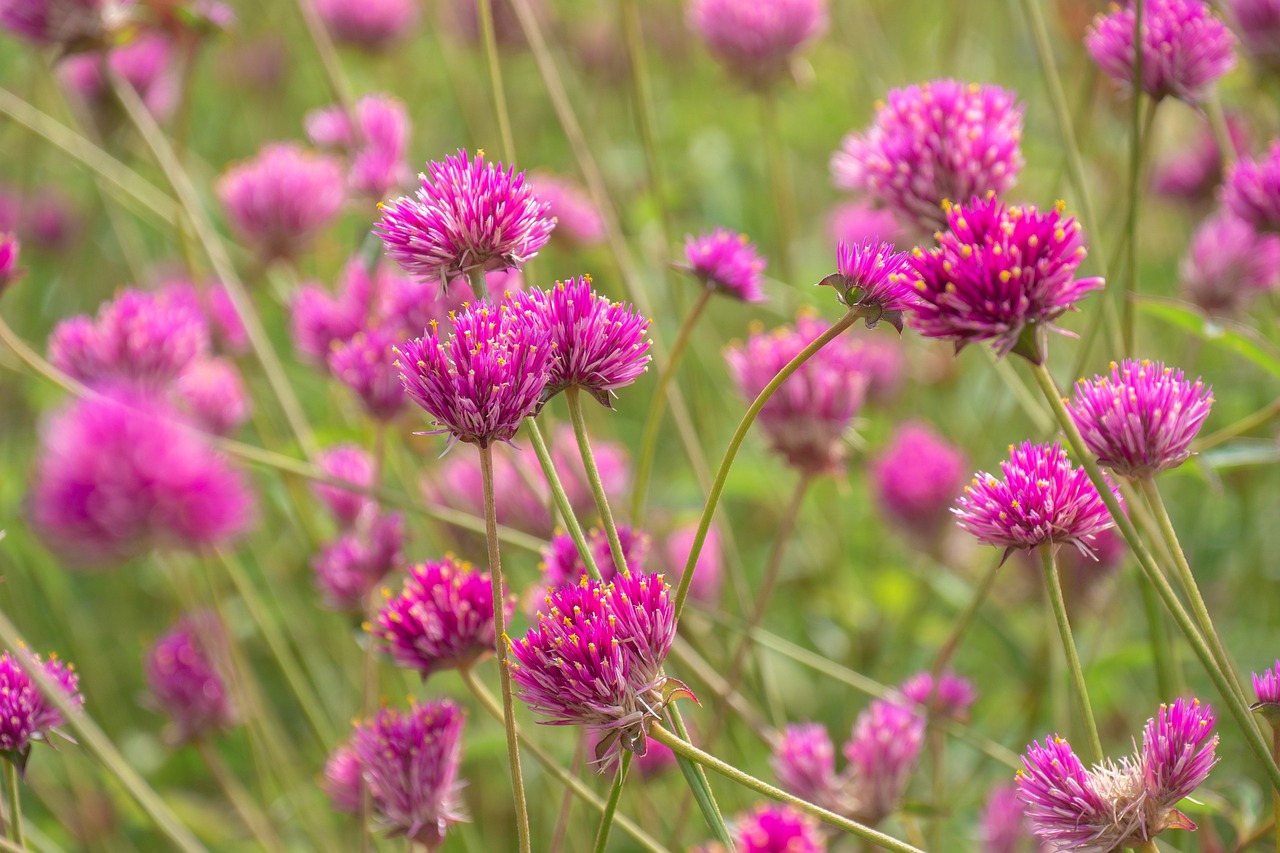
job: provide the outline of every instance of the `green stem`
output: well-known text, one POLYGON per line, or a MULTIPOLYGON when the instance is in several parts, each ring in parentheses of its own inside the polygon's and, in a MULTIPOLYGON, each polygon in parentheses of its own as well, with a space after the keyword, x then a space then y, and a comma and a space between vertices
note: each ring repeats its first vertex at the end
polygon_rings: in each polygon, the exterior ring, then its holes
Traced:
POLYGON ((629 571, 615 521, 612 514, 586 430, 585 421, 581 405, 580 391, 576 386, 564 390, 571 420, 588 481, 608 539, 611 555, 617 572, 624 575, 629 571))
POLYGON ((356 136, 361 134, 360 125, 357 119, 356 103, 350 86, 343 72, 337 51, 328 30, 315 7, 314 0, 297 0, 297 7, 307 29, 310 40, 315 48, 332 95, 339 104, 348 118, 349 124, 356 136))
POLYGON ((1226 120, 1220 97, 1215 87, 1206 99, 1204 104, 1216 144, 1219 149, 1223 174, 1238 160, 1238 154, 1226 120))
POLYGON ((1248 432, 1271 421, 1280 413, 1280 397, 1263 407, 1238 421, 1193 442, 1192 448, 1194 452, 1200 453, 1222 444, 1231 439, 1248 432))
POLYGON ((604 853, 607 846, 618 803, 633 755, 631 751, 625 750, 608 798, 603 811, 593 847, 593 853, 604 853))
POLYGON ((204 737, 194 741, 194 746, 211 775, 226 795, 246 826, 264 850, 276 853, 284 849, 269 820, 231 771, 211 744, 204 737))
POLYGON ((547 482, 550 486, 555 504, 576 547, 585 564, 588 573, 593 579, 602 580, 601 575, 592 551, 565 492, 538 424, 534 418, 527 418, 525 424, 535 452, 547 482))
POLYGON ((468 271, 467 275, 473 292, 476 298, 482 300, 487 300, 489 296, 487 285, 487 279, 485 271, 482 267, 474 267, 468 271))
POLYGON ((1091 764, 1101 763, 1105 758, 1088 694, 1087 686, 1068 619, 1054 552, 1054 544, 1040 546, 1042 563, 1049 600, 1071 676, 1090 744, 1091 764))
POLYGON ((1177 677, 1169 652, 1167 631, 1160 602, 1152 585, 1141 581, 1139 584, 1148 631, 1149 642, 1155 667, 1157 688, 1161 697, 1178 696, 1181 692, 1181 679, 1177 677))
POLYGON ((511 166, 515 160, 515 146, 509 116, 509 112, 501 70, 494 28, 492 0, 475 0, 494 101, 494 107, 498 123, 506 165, 511 166))
POLYGON ((491 580, 495 642, 500 674, 503 718, 506 735, 508 759, 516 814, 520 853, 531 853, 528 812, 520 763, 519 744, 515 724, 511 677, 508 662, 508 639, 506 635, 505 598, 497 533, 492 451, 491 446, 486 445, 479 448, 485 509, 487 550, 491 580))
POLYGON ((714 771, 737 784, 770 798, 790 805, 830 825, 868 841, 883 849, 903 853, 924 853, 920 849, 859 823, 827 810, 772 786, 753 776, 701 750, 655 723, 651 728, 650 736, 672 749, 675 753, 714 771))
POLYGON ((651 404, 646 417, 635 472, 635 478, 631 500, 631 517, 633 526, 639 526, 643 520, 645 501, 655 455, 657 440, 666 404, 666 389, 673 379, 677 369, 697 322, 713 295, 711 288, 704 289, 684 319, 670 350, 667 361, 659 373, 651 404))
POLYGON ((649 68, 637 0, 620 0, 621 16, 626 47, 636 120, 644 152, 650 191, 657 207, 664 237, 664 256, 669 253, 674 242, 674 234, 670 212, 663 189, 664 183, 654 130, 654 111, 650 83, 649 68))
MULTIPOLYGON (((572 812, 572 807, 575 794, 567 785, 562 795, 561 803, 551 841, 547 848, 553 853, 558 853, 562 850, 572 812)), ((585 758, 586 742, 584 738, 579 738, 575 748, 569 771, 570 775, 578 775, 581 771, 585 758)))
POLYGON ((1148 839, 1141 841, 1136 841, 1131 849, 1145 853, 1159 853, 1159 849, 1154 839, 1148 839))
POLYGON ((951 633, 936 654, 931 669, 936 683, 937 678, 948 665, 973 620, 992 589, 1004 560, 997 560, 990 570, 984 575, 970 602, 953 627, 951 633))
POLYGON ((780 278, 789 284, 795 284, 791 261, 794 215, 794 201, 791 194, 791 186, 779 121, 776 89, 772 86, 759 93, 761 125, 767 169, 778 222, 778 263, 780 278))
MULTIPOLYGON (((708 778, 702 765, 686 756, 676 753, 678 765, 697 803, 707 825, 718 841, 732 849, 734 845, 722 812, 711 790, 708 778)), ((673 704, 668 707, 668 713, 678 736, 687 743, 691 741, 688 730, 677 706, 673 704)))
POLYGON ((16 764, 11 760, 4 760, 6 784, 8 788, 9 820, 7 829, 10 840, 21 847, 25 846, 21 805, 20 780, 16 764))
MULTIPOLYGON (((1127 266, 1124 291, 1116 290, 1122 300, 1123 352, 1127 355, 1133 355, 1135 340, 1136 299, 1139 291, 1138 228, 1142 190, 1144 162, 1151 138, 1154 119, 1159 102, 1153 99, 1149 101, 1144 121, 1141 106, 1142 98, 1140 85, 1135 85, 1132 134, 1130 154, 1130 181, 1126 230, 1127 252, 1127 266)), ((1141 21, 1143 0, 1136 0, 1134 7, 1136 20, 1141 21)), ((1141 49, 1135 51, 1139 58, 1135 66, 1140 81, 1141 49)))

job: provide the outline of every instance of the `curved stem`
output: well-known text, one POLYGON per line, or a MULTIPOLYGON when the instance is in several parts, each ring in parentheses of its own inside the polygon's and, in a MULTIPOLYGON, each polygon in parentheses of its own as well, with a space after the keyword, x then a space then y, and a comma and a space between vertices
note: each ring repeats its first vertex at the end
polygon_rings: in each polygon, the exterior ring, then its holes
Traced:
POLYGON ((535 418, 528 418, 525 422, 533 446, 546 480, 550 487, 556 506, 560 513, 570 536, 583 560, 589 576, 598 581, 602 578, 593 553, 589 546, 559 478, 543 436, 535 418))
POLYGON ((9 821, 7 829, 10 840, 20 847, 25 847, 25 840, 21 806, 20 779, 16 764, 11 760, 5 759, 5 778, 8 791, 9 821))
POLYGON ((226 795, 246 826, 264 850, 275 852, 284 849, 269 820, 257 805, 214 748, 205 738, 195 740, 194 745, 203 762, 211 775, 226 795))
POLYGON ((789 283, 794 283, 791 255, 793 235, 794 205, 786 160, 786 152, 782 141, 778 113, 776 88, 770 87, 759 94, 761 113, 761 129, 764 144, 766 164, 778 222, 778 265, 781 279, 789 283))
POLYGON ((494 101, 494 107, 498 123, 506 165, 511 166, 515 160, 515 146, 509 116, 509 112, 501 70, 493 21, 492 0, 475 0, 478 17, 494 101))
POLYGON ((627 750, 623 752, 622 759, 610 791, 610 795, 605 805, 593 847, 593 853, 605 853, 617 806, 633 756, 632 752, 627 750))
POLYGON ((617 572, 623 574, 629 572, 625 555, 603 485, 586 430, 579 388, 571 387, 565 390, 566 401, 588 482, 596 503, 609 544, 612 558, 617 572))
POLYGON ((1049 600, 1071 676, 1090 744, 1091 763, 1096 764, 1105 759, 1088 693, 1087 686, 1071 630, 1063 596, 1053 545, 1049 544, 1040 546, 1042 563, 1049 600))
POLYGON ((500 674, 503 718, 506 735, 508 759, 515 807, 520 851, 526 853, 531 852, 528 814, 520 762, 519 746, 514 717, 514 708, 508 659, 508 642, 505 620, 505 598, 497 533, 495 496, 494 492, 492 448, 488 445, 479 448, 485 509, 487 549, 491 581, 495 642, 500 674))

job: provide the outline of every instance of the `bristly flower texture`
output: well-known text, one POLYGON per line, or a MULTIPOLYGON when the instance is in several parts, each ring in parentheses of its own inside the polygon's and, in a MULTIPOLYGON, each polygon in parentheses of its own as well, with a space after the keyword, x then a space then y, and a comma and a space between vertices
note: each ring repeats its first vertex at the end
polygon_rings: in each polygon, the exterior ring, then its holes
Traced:
POLYGON ((1273 668, 1265 669, 1261 674, 1252 672, 1252 682, 1257 701, 1250 709, 1265 717, 1275 731, 1280 724, 1280 658, 1273 668))
POLYGON ((1066 740, 1056 737, 1029 745, 1017 778, 1019 794, 1036 835, 1056 849, 1092 853, 1104 853, 1145 842, 1172 828, 1195 830, 1195 825, 1175 807, 1205 781, 1217 759, 1215 753, 1218 737, 1213 732, 1214 718, 1210 708, 1196 700, 1178 699, 1170 705, 1162 705, 1154 718, 1147 720, 1141 749, 1116 763, 1107 761, 1087 771, 1066 740))
POLYGON ((230 166, 217 181, 217 194, 232 231, 264 259, 291 258, 314 236, 332 222, 340 210, 345 194, 345 181, 340 163, 331 157, 314 154, 293 143, 272 143, 263 147, 253 159, 230 166))
MULTIPOLYGON (((477 571, 468 563, 446 556, 439 561, 430 561, 410 567, 401 592, 383 603, 374 621, 367 628, 398 666, 417 671, 424 680, 439 670, 468 667, 479 657, 495 650, 495 638, 490 574, 477 571)), ((504 606, 508 619, 514 609, 514 597, 508 597, 504 606)))
POLYGON ((859 307, 862 311, 866 326, 871 329, 882 319, 892 325, 901 334, 903 327, 902 312, 914 300, 914 290, 910 284, 908 254, 896 253, 891 243, 867 241, 861 244, 839 243, 837 253, 837 272, 828 276, 819 282, 819 286, 831 286, 836 290, 839 301, 850 308, 859 307))
MULTIPOLYGON (((864 401, 867 381, 862 371, 862 354, 859 345, 844 336, 833 341, 806 362, 779 387, 760 412, 759 419, 771 445, 792 466, 811 475, 837 471, 844 457, 843 437, 864 401)), ((787 363, 827 330, 829 324, 809 316, 798 317, 794 328, 782 327, 771 332, 754 332, 745 344, 728 347, 724 354, 730 373, 742 396, 752 401, 787 363)))
POLYGON ((1101 278, 1074 279, 1075 272, 1086 255, 1081 227, 1075 219, 1064 217, 1062 203, 1043 213, 1035 207, 1007 206, 992 194, 966 205, 947 205, 947 230, 938 234, 936 247, 928 250, 917 249, 911 254, 918 300, 911 304, 913 327, 923 336, 954 341, 957 350, 970 343, 992 340, 1000 356, 1015 350, 1038 363, 1043 359, 1037 330, 1057 319, 1085 295, 1104 286, 1101 278), (1026 332, 1034 337, 1032 341, 1020 340, 1026 332))
MULTIPOLYGON (((1002 479, 979 470, 953 509, 960 527, 975 536, 981 543, 1004 548, 1006 552, 1065 544, 1073 545, 1085 555, 1093 557, 1091 543, 1097 534, 1113 526, 1112 518, 1084 468, 1074 468, 1060 444, 1045 445, 1028 442, 1010 448, 1010 459, 1001 463, 1002 479)), ((1116 499, 1120 500, 1118 488, 1110 486, 1116 499)))
POLYGON ((949 515, 948 509, 960 494, 971 469, 963 452, 942 438, 934 429, 920 422, 908 421, 899 427, 888 447, 871 462, 870 469, 876 498, 887 516, 927 542, 936 538, 949 515))
POLYGON ((835 183, 840 188, 865 193, 898 215, 902 221, 915 223, 921 232, 928 233, 946 224, 942 204, 947 200, 962 201, 991 192, 1001 194, 1012 188, 1024 163, 1020 148, 1023 114, 1015 93, 998 87, 941 79, 890 91, 885 102, 878 104, 874 123, 865 133, 847 135, 830 163, 835 183))
POLYGON ((1273 71, 1280 68, 1280 0, 1225 0, 1224 5, 1228 16, 1233 22, 1245 50, 1256 62, 1273 71))
POLYGON ((603 405, 610 409, 617 389, 630 385, 647 370, 651 341, 646 337, 651 321, 633 310, 631 306, 614 302, 592 291, 590 276, 584 276, 556 283, 547 291, 536 289, 511 296, 511 310, 522 322, 536 330, 549 329, 553 356, 543 402, 563 390, 574 388, 587 392, 603 405))
MULTIPOLYGON (((1146 0, 1143 5, 1142 28, 1142 90, 1156 100, 1170 95, 1195 106, 1204 100, 1214 82, 1235 66, 1234 36, 1203 0, 1146 0)), ((1132 88, 1134 76, 1134 48, 1135 12, 1131 5, 1097 16, 1085 39, 1086 48, 1104 72, 1122 86, 1132 88)))
POLYGON ((1226 208, 1261 232, 1280 233, 1280 140, 1273 140, 1268 153, 1261 159, 1241 158, 1229 172, 1224 184, 1222 194, 1223 203, 1226 208))
POLYGON ((1209 414, 1213 401, 1212 390, 1199 379, 1193 383, 1186 380, 1182 371, 1167 367, 1161 362, 1127 360, 1120 364, 1112 363, 1110 374, 1076 382, 1074 397, 1067 406, 1090 451, 1097 456, 1100 464, 1125 477, 1141 479, 1180 465, 1190 456, 1190 445, 1209 414))
POLYGON ((1231 317, 1244 312, 1258 295, 1274 289, 1280 282, 1280 235, 1259 233, 1250 225, 1229 212, 1221 211, 1207 219, 1197 228, 1180 268, 1181 288, 1186 297, 1208 314, 1221 317, 1231 317))
POLYGON ((172 721, 167 738, 174 744, 187 743, 231 728, 238 724, 239 717, 226 682, 219 670, 225 667, 228 641, 222 626, 211 613, 203 612, 182 617, 170 631, 157 639, 146 657, 145 668, 151 703, 172 721))
MULTIPOLYGON (((367 489, 373 485, 374 466, 372 457, 362 448, 354 444, 340 444, 324 450, 318 456, 317 465, 325 475, 367 489)), ((352 527, 367 509, 374 505, 374 501, 360 493, 318 481, 311 481, 311 491, 325 504, 340 526, 347 528, 352 527)))
POLYGON ((19 770, 23 768, 32 743, 39 741, 48 741, 48 736, 65 722, 64 717, 38 688, 28 672, 29 667, 40 667, 75 707, 83 705, 83 698, 78 691, 79 678, 72 666, 65 664, 54 655, 46 662, 23 647, 17 656, 6 650, 0 657, 0 756, 15 763, 19 770))
POLYGON ((453 333, 443 342, 434 326, 421 338, 411 340, 396 348, 398 368, 408 397, 435 419, 437 428, 430 432, 450 434, 450 442, 461 441, 485 447, 511 439, 525 418, 538 410, 551 376, 555 354, 550 329, 523 321, 507 302, 496 306, 481 300, 462 313, 452 317, 453 333))
POLYGON ((382 579, 400 564, 404 535, 403 517, 396 513, 374 513, 360 517, 360 523, 323 547, 311 561, 316 583, 328 608, 346 612, 356 612, 364 607, 370 594, 382 579))
POLYGON ((421 185, 414 197, 401 197, 382 205, 382 217, 374 228, 389 255, 410 275, 438 283, 443 291, 451 278, 482 270, 499 270, 520 266, 536 255, 548 240, 556 222, 549 217, 549 204, 539 200, 523 173, 499 163, 486 163, 482 151, 472 159, 461 149, 455 155, 427 163, 427 174, 419 174, 421 185))
POLYGON ((763 274, 768 262, 759 255, 755 246, 746 235, 720 228, 706 234, 686 236, 685 254, 689 272, 711 290, 743 302, 754 303, 764 302, 767 298, 762 289, 763 274))
POLYGON ((356 334, 348 341, 335 344, 329 355, 328 364, 333 376, 357 395, 369 416, 379 421, 389 421, 399 413, 406 403, 404 388, 396 364, 395 344, 403 340, 403 336, 388 328, 374 328, 356 334))
POLYGON ((309 112, 305 119, 306 133, 314 145, 344 151, 349 159, 348 187, 354 195, 380 200, 390 191, 407 183, 410 173, 406 160, 411 128, 406 108, 399 100, 385 95, 371 95, 360 99, 355 106, 355 130, 342 104, 309 112))
POLYGON ((904 697, 918 705, 931 716, 967 722, 970 708, 977 698, 976 690, 970 681, 948 670, 941 673, 936 679, 931 671, 923 671, 907 679, 898 688, 904 697))
POLYGON ((793 57, 827 28, 826 0, 691 0, 687 10, 687 24, 704 42, 713 56, 734 75, 753 88, 766 88, 787 73, 793 57))
POLYGON ((413 706, 407 711, 383 709, 369 722, 357 724, 351 742, 363 779, 371 794, 376 819, 393 836, 403 836, 431 850, 438 849, 450 825, 466 819, 461 810, 460 794, 461 784, 457 778, 464 718, 461 710, 451 702, 443 700, 413 706))
POLYGON ((662 674, 662 665, 674 640, 676 627, 670 589, 661 575, 632 573, 604 582, 584 578, 580 583, 550 591, 546 599, 547 612, 539 612, 537 624, 522 639, 511 644, 509 662, 512 679, 522 699, 549 725, 584 725, 600 738, 594 758, 602 771, 618 763, 623 748, 643 757, 647 749, 647 729, 675 695, 691 696, 683 684, 662 674))
POLYGON ((316 10, 335 41, 373 52, 383 50, 406 35, 418 19, 418 4, 413 0, 316 0, 316 10))

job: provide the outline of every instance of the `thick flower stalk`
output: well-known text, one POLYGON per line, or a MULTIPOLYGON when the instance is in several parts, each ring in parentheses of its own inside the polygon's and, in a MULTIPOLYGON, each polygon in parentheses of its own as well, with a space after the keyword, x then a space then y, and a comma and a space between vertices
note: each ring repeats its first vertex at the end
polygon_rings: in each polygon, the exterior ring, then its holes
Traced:
POLYGON ((686 271, 696 278, 709 290, 743 302, 754 303, 767 301, 762 288, 763 275, 767 262, 746 235, 720 228, 706 234, 686 236, 685 255, 687 264, 686 271))
POLYGON ((908 254, 896 253, 891 243, 866 241, 860 244, 839 243, 837 254, 837 271, 820 281, 819 286, 833 286, 842 305, 863 308, 866 326, 872 329, 881 319, 889 323, 901 334, 903 327, 903 312, 914 299, 914 290, 910 284, 908 254))
POLYGON ((715 58, 733 75, 753 88, 766 88, 787 73, 793 59, 805 46, 823 33, 827 25, 826 0, 690 0, 686 15, 688 25, 701 39, 715 58))
POLYGON ((227 665, 228 641, 222 626, 211 613, 200 613, 182 617, 170 631, 158 638, 147 654, 144 666, 149 692, 149 704, 169 718, 170 724, 166 737, 173 744, 187 743, 231 728, 239 723, 240 717, 223 674, 227 665))

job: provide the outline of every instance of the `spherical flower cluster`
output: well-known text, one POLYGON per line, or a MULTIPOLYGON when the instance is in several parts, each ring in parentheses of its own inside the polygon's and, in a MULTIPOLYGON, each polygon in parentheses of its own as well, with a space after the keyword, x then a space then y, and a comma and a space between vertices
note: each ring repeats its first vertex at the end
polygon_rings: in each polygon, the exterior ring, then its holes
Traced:
POLYGON ((340 164, 331 157, 311 153, 294 143, 275 143, 264 146, 254 158, 232 166, 225 171, 217 182, 217 194, 232 230, 264 259, 291 258, 316 234, 325 228, 338 214, 344 198, 344 177, 340 164))
MULTIPOLYGON (((366 489, 373 485, 374 466, 372 456, 355 444, 340 444, 322 451, 317 460, 318 467, 327 476, 366 489)), ((354 526, 368 508, 374 506, 374 501, 360 493, 314 480, 310 486, 314 494, 325 504, 340 526, 347 528, 354 526)))
POLYGON ((20 242, 14 234, 0 231, 0 296, 4 293, 12 283, 20 277, 21 271, 18 265, 20 250, 20 242))
POLYGON ((674 608, 669 588, 661 575, 633 573, 619 576, 606 583, 589 579, 551 591, 546 598, 547 613, 539 612, 537 625, 511 646, 509 662, 512 681, 529 707, 551 725, 584 725, 601 738, 594 757, 602 770, 617 763, 624 748, 640 756, 646 753, 648 727, 674 695, 691 695, 682 684, 663 675, 660 669, 675 638, 674 608))
POLYGON ((903 682, 898 689, 903 696, 933 715, 965 722, 968 718, 970 708, 977 698, 976 690, 970 681, 950 671, 944 671, 935 678, 932 672, 922 671, 903 682))
POLYGON ((841 807, 840 797, 841 781, 835 771, 835 750, 826 727, 820 723, 790 724, 783 729, 774 745, 770 763, 782 787, 789 792, 825 808, 841 807))
POLYGON ((415 0, 316 0, 316 10, 330 34, 337 42, 372 51, 382 50, 406 35, 418 19, 418 6, 415 0))
POLYGON ((555 223, 548 217, 549 205, 537 198, 524 173, 498 163, 486 163, 482 151, 472 159, 461 149, 455 155, 427 163, 428 174, 419 174, 421 185, 414 197, 401 197, 382 205, 382 217, 375 228, 388 253, 406 272, 425 281, 436 281, 444 290, 451 278, 475 271, 518 267, 536 255, 548 240, 555 223))
MULTIPOLYGON (((1015 785, 1000 785, 993 789, 989 795, 980 817, 979 840, 985 853, 1023 853, 1027 848, 1024 844, 1033 837, 1030 826, 1025 818, 1015 785)), ((1052 853, 1048 845, 1037 845, 1037 853, 1052 853)))
POLYGON ((704 42, 714 57, 734 75, 752 87, 765 88, 787 72, 792 58, 827 28, 826 0, 695 0, 691 0, 687 10, 687 20, 690 27, 704 42))
POLYGON ((384 577, 400 564, 404 536, 403 518, 395 512, 363 517, 361 524, 324 546, 311 562, 317 586, 320 590, 326 606, 335 610, 349 612, 359 611, 366 603, 370 593, 384 577))
POLYGON ((326 763, 324 771, 325 777, 323 787, 334 809, 347 814, 359 814, 362 803, 362 773, 359 759, 350 743, 346 743, 332 752, 326 763))
POLYGON ((342 150, 349 159, 348 187, 354 195, 380 200, 390 191, 408 182, 410 173, 406 160, 411 128, 406 109, 401 102, 388 96, 371 95, 360 99, 355 106, 356 128, 352 128, 351 119, 340 104, 308 113, 305 119, 306 133, 314 145, 342 150))
MULTIPOLYGON (((1170 95, 1193 105, 1202 102, 1214 82, 1234 67, 1234 38, 1224 23, 1213 15, 1211 8, 1202 0, 1150 0, 1143 5, 1142 29, 1142 90, 1156 100, 1170 95)), ((1134 49, 1135 13, 1132 6, 1124 6, 1098 16, 1085 39, 1086 48, 1105 73, 1122 86, 1131 87, 1134 79, 1134 49)))
POLYGON ((1280 2, 1276 0, 1225 0, 1223 5, 1228 16, 1235 25, 1235 29, 1246 52, 1257 62, 1266 68, 1274 70, 1280 68, 1280 2))
POLYGON ((773 804, 764 804, 750 812, 736 817, 733 834, 735 849, 739 853, 824 853, 827 849, 827 843, 816 821, 807 815, 787 805, 773 804))
POLYGON ((22 767, 33 741, 47 741, 49 735, 65 722, 63 715, 38 688, 28 671, 32 667, 39 667, 75 707, 83 705, 83 698, 78 691, 79 678, 72 666, 65 664, 54 655, 46 662, 24 648, 16 655, 6 650, 0 657, 0 752, 22 767))
MULTIPOLYGON (((439 561, 430 561, 412 566, 400 593, 385 602, 368 630, 399 666, 417 671, 424 680, 437 671, 458 667, 469 667, 475 659, 495 649, 494 614, 490 574, 477 571, 469 564, 447 556, 439 561)), ((514 608, 514 598, 508 598, 504 606, 508 619, 514 608)))
POLYGON ((837 187, 864 193, 926 234, 945 225, 941 204, 946 200, 962 201, 991 192, 1003 193, 1013 186, 1024 163, 1021 152, 1022 110, 1013 92, 999 88, 943 79, 889 91, 886 102, 879 105, 874 123, 865 133, 846 136, 830 164, 837 187))
POLYGON ((711 290, 743 302, 758 303, 767 299, 762 289, 763 273, 767 264, 745 234, 739 234, 721 228, 700 236, 686 235, 685 253, 689 272, 711 290))
POLYGON ((1198 433, 1212 406, 1213 393, 1199 378, 1193 383, 1186 381, 1182 372, 1158 362, 1127 360, 1121 364, 1112 363, 1110 375, 1079 381, 1068 408, 1090 451, 1097 456, 1100 464, 1125 477, 1144 478, 1179 465, 1190 456, 1190 443, 1198 433))
MULTIPOLYGON (((1152 181, 1153 188, 1158 194, 1192 203, 1211 202, 1224 176, 1224 156, 1211 129, 1205 127, 1194 142, 1155 166, 1152 181)), ((1234 154, 1247 152, 1250 148, 1250 136, 1246 125, 1238 116, 1228 114, 1225 119, 1234 154)))
POLYGON ((435 327, 421 338, 414 339, 396 348, 398 368, 408 396, 436 420, 437 428, 431 432, 450 434, 450 442, 463 441, 485 447, 511 438, 525 418, 538 410, 550 379, 555 355, 550 329, 523 321, 507 303, 496 306, 482 300, 452 319, 453 334, 442 342, 435 327))
POLYGON ((556 221, 554 237, 566 240, 570 245, 578 247, 589 247, 603 242, 606 233, 604 220, 594 203, 582 188, 569 180, 545 174, 535 174, 530 180, 535 194, 539 200, 549 206, 547 214, 556 221))
POLYGON ((1223 203, 1226 208, 1259 231, 1280 234, 1280 141, 1273 141, 1268 153, 1260 159, 1241 158, 1229 172, 1224 183, 1222 194, 1223 203))
POLYGON ((1213 734, 1214 719, 1210 708, 1197 701, 1177 700, 1171 705, 1161 705, 1157 717, 1147 720, 1141 750, 1117 763, 1105 762, 1088 771, 1066 741, 1056 737, 1028 746, 1017 780, 1019 794, 1036 836, 1056 849, 1102 853, 1146 842, 1169 828, 1195 830, 1195 825, 1175 806, 1204 782, 1217 759, 1215 753, 1218 737, 1213 734))
POLYGON ((1275 667, 1266 669, 1261 674, 1252 672, 1252 682, 1257 701, 1250 709, 1259 713, 1272 724, 1273 730, 1280 722, 1280 660, 1276 660, 1275 667))
POLYGON ((326 365, 330 351, 335 344, 348 341, 367 325, 374 297, 375 283, 362 262, 356 259, 347 264, 339 280, 337 294, 332 294, 321 285, 314 283, 304 284, 295 291, 291 301, 290 332, 295 350, 308 361, 326 365))
MULTIPOLYGON (((799 470, 809 473, 828 473, 838 469, 844 455, 842 438, 863 403, 867 381, 861 370, 861 352, 858 344, 839 337, 806 362, 782 384, 762 409, 758 417, 772 448, 799 470)), ((810 316, 800 316, 794 327, 754 333, 744 345, 731 346, 724 352, 730 373, 743 397, 753 400, 781 369, 828 328, 826 323, 810 316)))
MULTIPOLYGON (((179 82, 173 59, 173 46, 165 36, 155 32, 144 32, 129 42, 107 51, 106 61, 112 72, 132 88, 157 120, 161 122, 170 116, 177 105, 179 93, 179 82)), ((64 85, 90 107, 101 109, 112 103, 108 82, 103 77, 103 57, 97 53, 84 53, 67 58, 58 65, 58 74, 64 85)))
POLYGON ((175 744, 187 743, 233 727, 239 722, 239 715, 220 670, 225 668, 228 641, 221 625, 211 613, 201 613, 184 617, 167 633, 158 638, 147 655, 144 667, 152 705, 171 719, 168 739, 175 744))
POLYGON ((873 328, 881 318, 891 324, 901 333, 903 326, 902 313, 913 299, 914 291, 909 282, 909 263, 907 253, 895 253, 892 243, 866 241, 860 244, 839 243, 837 253, 837 272, 824 278, 818 285, 834 287, 841 303, 851 308, 860 306, 868 328, 873 328))
MULTIPOLYGON (((1001 463, 1003 480, 980 470, 952 510, 959 519, 959 526, 976 537, 980 543, 1004 548, 1008 551, 1034 548, 1045 545, 1071 544, 1088 556, 1092 556, 1091 543, 1098 533, 1113 526, 1113 520, 1084 468, 1074 468, 1060 444, 1040 445, 1028 441, 1017 447, 1010 446, 1010 460, 1001 463)), ((1119 501, 1118 491, 1112 486, 1113 493, 1119 501)))
MULTIPOLYGON (((563 532, 553 537, 542 553, 542 580, 548 590, 554 590, 564 586, 578 583, 589 574, 586 564, 569 534, 563 532)), ((628 570, 634 572, 641 571, 648 555, 650 541, 648 536, 625 525, 619 525, 617 531, 628 570)), ((604 580, 611 580, 618 573, 613 561, 607 534, 602 530, 597 528, 586 532, 586 542, 596 566, 604 580)))
POLYGON ((970 469, 964 452, 946 441, 934 430, 923 423, 908 421, 900 426, 890 443, 881 454, 872 460, 870 470, 875 494, 883 510, 889 517, 926 541, 934 539, 949 516, 948 509, 961 493, 970 469))
POLYGON ((1064 218, 1062 204, 1045 213, 1031 207, 1007 206, 992 194, 966 205, 947 205, 947 231, 939 234, 937 247, 929 250, 916 249, 911 256, 918 299, 911 304, 913 327, 924 336, 952 340, 958 349, 976 341, 993 340, 1000 356, 1015 350, 1037 362, 1042 359, 1039 342, 1020 341, 1025 331, 1035 335, 1037 328, 1056 320, 1086 294, 1103 286, 1100 278, 1074 279, 1075 272, 1086 255, 1080 226, 1074 218, 1064 218))
POLYGON ((247 351, 249 347, 247 331, 225 286, 219 283, 210 283, 199 289, 194 282, 181 279, 172 279, 165 282, 157 289, 158 293, 171 302, 186 305, 191 312, 204 317, 219 351, 229 354, 238 354, 247 351))
POLYGON ((68 49, 84 49, 99 43, 108 30, 122 22, 126 4, 117 0, 0 0, 0 28, 18 37, 38 45, 61 46, 68 49))
POLYGON ((394 836, 402 836, 431 849, 437 849, 444 839, 449 825, 466 819, 461 810, 460 794, 461 784, 457 778, 464 718, 461 710, 448 700, 412 706, 407 712, 383 709, 370 721, 356 725, 351 742, 362 780, 371 794, 374 816, 394 836))
POLYGON ((395 344, 403 340, 403 336, 387 328, 373 328, 355 335, 345 342, 335 344, 329 354, 328 365, 333 376, 356 394, 363 404, 367 413, 376 420, 387 421, 395 417, 405 405, 406 397, 396 364, 395 344))
POLYGON ((194 549, 226 542, 244 530, 252 519, 253 498, 240 474, 210 447, 203 436, 187 427, 167 404, 131 390, 105 389, 103 394, 77 400, 54 416, 42 432, 40 451, 33 476, 30 509, 34 523, 50 545, 84 564, 123 558, 158 544, 194 549))
POLYGON ((225 436, 232 433, 247 421, 251 410, 251 402, 238 370, 232 362, 219 358, 206 358, 191 363, 178 378, 173 389, 174 402, 199 427, 217 436, 225 436))
POLYGON ((1280 282, 1280 235, 1259 233, 1252 226, 1227 212, 1219 212, 1204 221, 1196 230, 1187 253, 1181 263, 1181 289, 1188 299, 1210 315, 1228 317, 1242 313, 1258 295, 1274 289, 1280 282))

